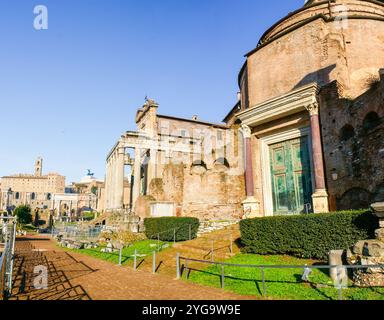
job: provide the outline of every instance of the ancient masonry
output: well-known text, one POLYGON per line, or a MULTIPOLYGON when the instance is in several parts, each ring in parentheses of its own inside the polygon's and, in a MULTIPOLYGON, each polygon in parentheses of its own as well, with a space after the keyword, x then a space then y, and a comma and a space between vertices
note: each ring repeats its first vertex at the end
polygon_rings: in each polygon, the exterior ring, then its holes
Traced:
POLYGON ((107 158, 105 205, 107 211, 131 210, 141 217, 166 215, 198 217, 203 220, 233 219, 313 212, 326 212, 341 209, 368 208, 371 203, 384 200, 384 18, 384 1, 348 0, 327 1, 313 0, 278 22, 265 32, 255 49, 246 54, 246 61, 239 75, 240 98, 224 120, 225 124, 210 124, 195 118, 191 120, 159 115, 157 103, 148 99, 136 116, 137 132, 126 132, 119 140, 107 158), (131 191, 129 203, 124 202, 124 188, 125 166, 131 166, 131 191))

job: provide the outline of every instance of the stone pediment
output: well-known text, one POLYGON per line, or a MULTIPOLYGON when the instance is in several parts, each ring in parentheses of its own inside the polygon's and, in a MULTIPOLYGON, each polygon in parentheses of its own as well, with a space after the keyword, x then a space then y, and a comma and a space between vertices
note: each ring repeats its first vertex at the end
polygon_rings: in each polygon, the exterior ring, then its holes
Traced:
POLYGON ((237 118, 241 120, 243 124, 252 127, 256 126, 275 120, 300 112, 306 110, 311 105, 317 103, 317 96, 319 88, 315 82, 310 84, 296 89, 288 93, 268 100, 252 107, 238 114, 237 118))

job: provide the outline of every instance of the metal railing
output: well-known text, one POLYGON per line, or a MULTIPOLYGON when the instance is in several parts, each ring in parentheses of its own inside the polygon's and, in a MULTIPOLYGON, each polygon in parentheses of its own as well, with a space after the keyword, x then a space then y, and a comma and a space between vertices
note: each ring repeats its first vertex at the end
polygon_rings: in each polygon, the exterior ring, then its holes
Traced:
POLYGON ((15 247, 16 231, 17 219, 14 217, 8 217, 0 216, 0 229, 1 239, 5 242, 0 243, 3 250, 0 254, 0 299, 5 299, 9 296, 12 291, 12 279, 14 259, 15 247))
POLYGON ((250 268, 259 269, 261 272, 262 280, 262 294, 265 298, 267 295, 267 282, 265 276, 265 270, 270 269, 303 269, 303 280, 307 281, 309 275, 313 269, 322 270, 336 270, 337 279, 334 287, 338 290, 339 300, 343 300, 343 291, 342 278, 343 270, 382 269, 384 273, 384 264, 374 265, 303 265, 268 265, 236 264, 221 262, 216 262, 183 257, 178 253, 176 257, 176 278, 181 280, 184 269, 186 272, 186 279, 189 278, 190 263, 193 262, 210 265, 215 265, 220 267, 220 285, 223 290, 225 286, 225 267, 250 268), (183 259, 185 262, 185 266, 180 264, 183 259))
POLYGON ((162 248, 162 246, 160 246, 160 235, 166 234, 170 234, 168 238, 175 244, 179 241, 190 241, 194 239, 193 234, 193 226, 190 224, 186 224, 180 226, 176 228, 172 228, 164 231, 155 233, 152 235, 147 235, 148 240, 157 240, 158 246, 157 252, 158 251, 159 252, 162 248), (177 240, 178 232, 183 228, 187 228, 188 226, 188 238, 186 239, 181 240, 177 240))
POLYGON ((51 236, 53 237, 58 235, 62 235, 65 238, 73 238, 78 240, 93 239, 97 239, 100 235, 102 232, 102 228, 100 227, 96 227, 80 228, 76 226, 65 226, 63 227, 52 227, 51 232, 51 236))

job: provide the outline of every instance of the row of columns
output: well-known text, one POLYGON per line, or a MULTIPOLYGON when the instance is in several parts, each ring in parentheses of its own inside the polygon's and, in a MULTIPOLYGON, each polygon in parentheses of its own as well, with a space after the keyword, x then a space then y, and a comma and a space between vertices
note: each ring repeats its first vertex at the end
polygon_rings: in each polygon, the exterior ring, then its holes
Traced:
MULTIPOLYGON (((312 147, 313 166, 315 181, 315 191, 312 196, 313 200, 313 209, 315 213, 329 212, 329 204, 328 195, 326 187, 325 172, 321 134, 319 115, 319 104, 316 102, 305 107, 309 112, 310 116, 312 147)), ((259 202, 255 198, 254 179, 252 145, 251 136, 252 138, 251 129, 246 125, 241 126, 244 139, 245 159, 245 171, 246 193, 247 197, 245 201, 243 202, 244 212, 249 214, 251 216, 256 216, 260 214, 259 202)))
POLYGON ((113 154, 109 157, 107 161, 106 180, 105 190, 106 202, 106 209, 122 209, 124 205, 124 186, 125 164, 125 148, 119 145, 115 150, 113 154))

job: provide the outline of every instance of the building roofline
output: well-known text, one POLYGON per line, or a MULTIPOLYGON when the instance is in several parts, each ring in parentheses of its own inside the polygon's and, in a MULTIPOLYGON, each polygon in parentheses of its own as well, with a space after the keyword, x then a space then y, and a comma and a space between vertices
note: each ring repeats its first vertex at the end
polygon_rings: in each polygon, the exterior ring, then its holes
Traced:
MULTIPOLYGON (((245 57, 248 57, 259 50, 272 42, 310 22, 322 18, 327 22, 335 20, 333 18, 329 18, 323 14, 318 14, 303 20, 290 28, 277 34, 276 36, 271 38, 267 41, 263 43, 263 39, 275 28, 280 24, 286 20, 297 14, 310 8, 322 5, 337 2, 334 0, 326 0, 319 2, 315 2, 311 1, 300 8, 290 13, 283 18, 278 21, 274 24, 268 29, 264 33, 261 37, 257 46, 257 47, 245 54, 245 57)), ((384 6, 384 4, 382 1, 374 0, 364 0, 365 2, 369 2, 378 5, 384 6)), ((359 16, 350 16, 349 19, 362 18, 359 16)), ((366 16, 366 18, 370 19, 374 19, 379 20, 377 18, 366 16)))
POLYGON ((223 122, 227 122, 228 119, 236 109, 241 110, 241 101, 238 101, 234 106, 228 113, 223 120, 223 122))
POLYGON ((157 115, 158 118, 161 118, 175 120, 192 123, 200 124, 223 129, 228 129, 228 126, 225 124, 220 124, 208 122, 197 120, 190 119, 178 117, 171 116, 165 115, 157 115))

